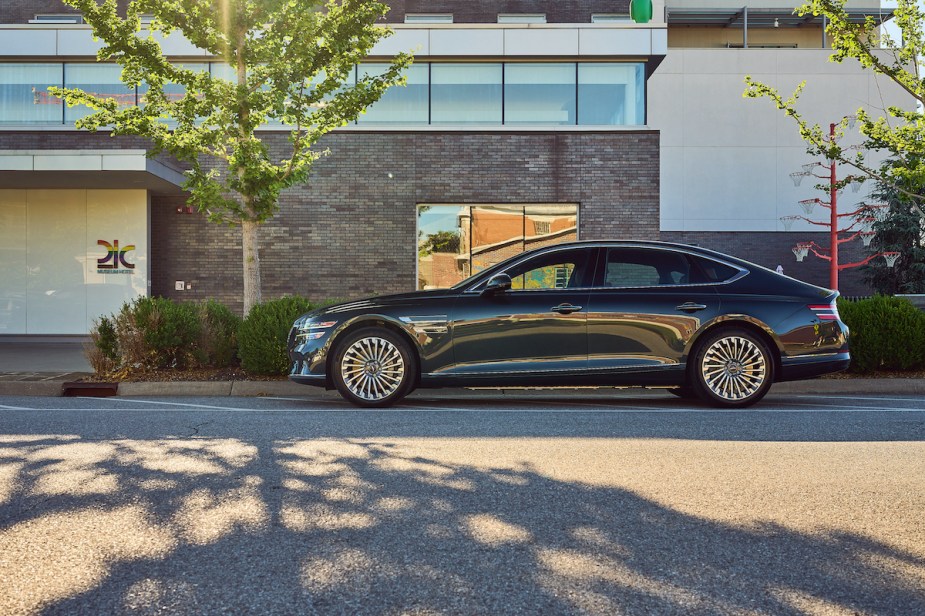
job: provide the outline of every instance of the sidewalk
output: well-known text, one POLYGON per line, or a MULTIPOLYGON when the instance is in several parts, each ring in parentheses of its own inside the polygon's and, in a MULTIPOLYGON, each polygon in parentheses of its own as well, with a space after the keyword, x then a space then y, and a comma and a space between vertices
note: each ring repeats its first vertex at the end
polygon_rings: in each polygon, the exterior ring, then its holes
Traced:
MULTIPOLYGON (((175 382, 125 382, 119 384, 117 395, 147 397, 178 396, 263 396, 303 398, 307 400, 339 397, 336 392, 297 384, 287 381, 259 381, 175 382)), ((769 394, 870 395, 925 395, 925 379, 905 379, 899 378, 859 379, 826 379, 780 383, 773 386, 769 394)), ((497 399, 518 399, 541 398, 545 399, 592 398, 604 398, 632 391, 658 391, 658 389, 626 388, 497 389, 482 389, 446 388, 447 389, 418 390, 411 395, 434 399, 455 398, 490 397, 497 399)), ((6 375, 0 375, 0 396, 61 396, 63 383, 84 375, 71 373, 64 379, 60 375, 35 373, 26 378, 13 379, 6 375)))
MULTIPOLYGON (((83 353, 84 338, 35 340, 0 339, 0 396, 61 396, 63 383, 77 380, 93 373, 83 353)), ((285 381, 249 381, 173 382, 128 382, 119 384, 117 396, 271 396, 313 399, 337 397, 337 393, 285 381)), ((770 394, 871 395, 925 395, 925 379, 886 378, 882 379, 820 379, 782 383, 773 386, 770 394)), ((414 395, 436 398, 478 397, 509 398, 530 398, 609 397, 620 391, 630 391, 624 388, 534 389, 449 389, 419 390, 414 395)))

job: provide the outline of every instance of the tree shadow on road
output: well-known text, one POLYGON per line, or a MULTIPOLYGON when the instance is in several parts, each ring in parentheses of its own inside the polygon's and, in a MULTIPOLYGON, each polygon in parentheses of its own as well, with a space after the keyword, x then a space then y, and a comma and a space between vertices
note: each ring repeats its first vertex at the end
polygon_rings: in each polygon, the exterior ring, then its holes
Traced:
MULTIPOLYGON (((0 610, 4 613, 202 613, 231 612, 330 614, 486 614, 745 613, 804 614, 828 610, 852 613, 925 613, 925 558, 840 527, 833 519, 829 531, 803 532, 775 524, 739 525, 688 514, 627 489, 565 480, 527 463, 494 463, 489 448, 482 459, 474 441, 436 442, 395 439, 279 439, 261 442, 244 437, 83 440, 77 437, 33 436, 0 439, 0 550, 0 610)), ((614 474, 631 461, 609 460, 614 474)))

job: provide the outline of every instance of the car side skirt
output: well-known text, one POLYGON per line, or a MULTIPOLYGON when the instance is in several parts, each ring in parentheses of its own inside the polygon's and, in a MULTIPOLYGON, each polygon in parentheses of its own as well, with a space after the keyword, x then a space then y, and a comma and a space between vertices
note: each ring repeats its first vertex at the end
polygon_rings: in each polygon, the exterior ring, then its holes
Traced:
POLYGON ((849 351, 793 357, 781 357, 781 373, 776 380, 779 382, 810 379, 827 374, 836 373, 846 370, 850 364, 850 354, 849 351))

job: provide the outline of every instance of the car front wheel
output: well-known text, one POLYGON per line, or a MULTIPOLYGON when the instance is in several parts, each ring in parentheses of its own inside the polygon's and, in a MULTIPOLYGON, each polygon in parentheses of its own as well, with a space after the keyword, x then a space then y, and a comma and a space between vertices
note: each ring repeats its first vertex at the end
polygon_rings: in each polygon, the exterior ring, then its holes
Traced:
POLYGON ((365 407, 388 407, 404 397, 412 388, 416 368, 415 357, 407 343, 397 334, 382 328, 365 328, 350 334, 338 345, 331 365, 333 382, 342 397, 356 406, 365 407))
POLYGON ((741 408, 753 405, 764 397, 773 383, 774 362, 770 351, 764 341, 750 332, 740 328, 724 328, 708 335, 699 347, 695 357, 691 376, 692 386, 701 399, 714 406, 728 408, 741 408))

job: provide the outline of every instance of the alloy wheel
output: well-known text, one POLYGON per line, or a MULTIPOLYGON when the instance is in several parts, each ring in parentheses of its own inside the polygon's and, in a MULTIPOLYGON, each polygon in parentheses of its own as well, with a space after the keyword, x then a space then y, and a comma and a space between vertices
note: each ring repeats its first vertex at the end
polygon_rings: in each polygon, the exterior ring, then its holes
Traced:
POLYGON ((700 366, 703 382, 714 395, 725 401, 733 402, 745 400, 759 392, 768 379, 768 365, 766 355, 756 342, 746 337, 729 335, 719 338, 706 349, 700 366))
POLYGON ((355 341, 344 352, 340 367, 344 385, 356 397, 369 402, 375 402, 383 400, 394 394, 402 384, 406 369, 405 362, 399 349, 390 341, 380 337, 364 337, 355 341))

